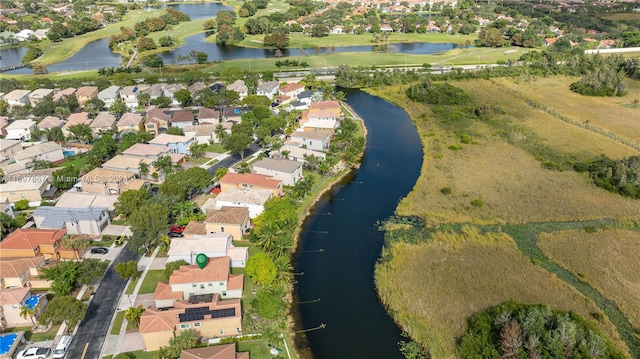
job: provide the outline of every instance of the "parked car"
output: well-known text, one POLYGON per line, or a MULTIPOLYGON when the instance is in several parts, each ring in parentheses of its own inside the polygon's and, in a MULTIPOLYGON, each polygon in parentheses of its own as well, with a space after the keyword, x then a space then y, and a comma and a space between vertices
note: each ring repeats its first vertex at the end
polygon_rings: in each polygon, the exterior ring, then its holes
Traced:
POLYGON ((53 352, 53 358, 56 359, 60 359, 65 357, 72 341, 73 337, 71 336, 63 336, 57 345, 53 352))
POLYGON ((169 231, 171 232, 178 233, 182 233, 184 231, 185 227, 186 226, 171 226, 169 231))
POLYGON ((108 248, 102 247, 94 247, 96 248, 92 248, 91 251, 92 254, 105 254, 109 252, 108 248))
POLYGON ((16 359, 45 359, 49 357, 51 353, 51 348, 33 347, 20 351, 17 356, 16 359))
POLYGON ((168 237, 173 238, 179 238, 184 237, 184 234, 180 233, 173 232, 169 232, 168 235, 168 237))

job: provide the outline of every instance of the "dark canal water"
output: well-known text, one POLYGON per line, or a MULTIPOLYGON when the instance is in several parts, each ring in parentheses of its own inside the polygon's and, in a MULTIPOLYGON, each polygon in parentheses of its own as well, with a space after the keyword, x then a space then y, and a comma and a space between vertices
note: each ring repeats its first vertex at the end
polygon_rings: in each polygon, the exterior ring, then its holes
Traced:
POLYGON ((351 176, 324 195, 304 224, 297 253, 294 259, 295 272, 304 274, 296 276, 294 299, 296 303, 321 298, 319 302, 297 304, 297 330, 314 328, 325 322, 327 328, 308 332, 297 340, 298 347, 312 354, 315 359, 340 359, 375 358, 388 359, 403 358, 396 343, 402 339, 400 330, 386 312, 379 300, 375 289, 373 272, 383 244, 383 233, 376 230, 374 223, 392 215, 400 199, 406 196, 413 187, 419 175, 422 162, 422 147, 417 131, 404 111, 392 104, 358 90, 346 90, 348 102, 364 120, 368 130, 366 151, 361 167, 353 172, 351 176))

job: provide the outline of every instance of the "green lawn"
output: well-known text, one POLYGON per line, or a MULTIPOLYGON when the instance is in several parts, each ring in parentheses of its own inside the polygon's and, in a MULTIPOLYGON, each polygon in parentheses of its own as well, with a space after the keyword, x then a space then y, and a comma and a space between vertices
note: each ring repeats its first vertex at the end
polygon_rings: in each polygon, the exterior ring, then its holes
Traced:
POLYGON ((187 163, 196 164, 202 164, 207 163, 207 162, 212 159, 205 157, 202 157, 198 158, 189 158, 187 159, 187 163))
MULTIPOLYGON (((119 311, 116 315, 116 316, 113 323, 110 334, 115 335, 119 335, 124 319, 124 317, 125 311, 119 311)), ((126 331, 133 329, 131 323, 127 322, 127 326, 126 331)))
POLYGON ((213 144, 209 144, 205 149, 206 152, 223 153, 227 152, 227 151, 223 146, 223 145, 219 143, 215 143, 213 144))
POLYGON ((166 281, 164 274, 164 270, 149 270, 146 275, 142 283, 138 294, 146 294, 153 293, 155 290, 158 282, 162 281, 166 281))
POLYGON ((139 276, 138 278, 131 280, 128 285, 125 291, 125 294, 133 294, 133 292, 137 283, 140 279, 139 276))
POLYGON ((30 341, 34 341, 34 342, 50 340, 54 339, 57 332, 60 326, 61 325, 54 325, 46 332, 36 333, 32 333, 32 326, 25 327, 21 327, 9 328, 3 330, 3 333, 7 333, 23 331, 25 332, 24 334, 25 340, 30 341))
MULTIPOLYGON (((361 34, 330 34, 327 36, 318 38, 306 36, 300 33, 291 33, 290 40, 289 49, 307 48, 307 54, 315 54, 314 47, 343 46, 373 45, 373 34, 369 33, 361 34)), ((465 35, 452 35, 441 33, 418 34, 400 33, 391 33, 389 37, 389 43, 425 42, 438 43, 451 43, 460 44, 469 41, 473 42, 477 38, 477 34, 465 35)), ((238 44, 241 46, 262 48, 262 41, 265 35, 248 35, 238 44)), ((206 40, 215 42, 215 36, 211 36, 206 40)))
POLYGON ((242 341, 238 343, 237 348, 239 352, 249 351, 251 359, 266 359, 283 358, 287 358, 286 351, 282 342, 278 345, 275 346, 283 352, 277 357, 275 357, 269 353, 269 348, 265 340, 251 340, 249 341, 242 341))
MULTIPOLYGON (((149 351, 149 352, 142 350, 138 351, 130 352, 126 353, 131 356, 129 357, 132 359, 154 359, 154 357, 157 353, 157 351, 149 351)), ((112 359, 113 356, 109 355, 111 356, 106 356, 101 359, 112 359)))
POLYGON ((77 169, 81 169, 85 165, 87 161, 87 157, 84 155, 78 155, 71 158, 70 158, 63 162, 55 166, 58 167, 65 167, 72 166, 72 165, 77 169))

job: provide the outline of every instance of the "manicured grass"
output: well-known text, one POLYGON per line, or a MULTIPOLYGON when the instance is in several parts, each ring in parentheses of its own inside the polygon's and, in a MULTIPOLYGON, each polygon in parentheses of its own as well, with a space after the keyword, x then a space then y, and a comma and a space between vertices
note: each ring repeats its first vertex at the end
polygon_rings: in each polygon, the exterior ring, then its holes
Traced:
POLYGON ((207 163, 207 162, 212 159, 205 157, 202 157, 198 158, 190 158, 186 161, 189 163, 196 164, 202 164, 207 163))
MULTIPOLYGON (((115 335, 119 335, 122 325, 124 321, 124 317, 125 311, 119 311, 116 315, 116 316, 113 323, 110 334, 115 335)), ((133 327, 131 323, 127 321, 127 326, 126 331, 133 329, 133 327)))
POLYGON ((411 337, 429 348, 433 357, 455 357, 455 340, 465 332, 468 316, 508 300, 524 303, 545 303, 556 309, 571 310, 597 325, 620 348, 624 348, 611 321, 596 322, 593 318, 594 313, 604 316, 598 307, 573 288, 522 255, 513 241, 505 233, 483 235, 472 229, 465 229, 461 235, 441 232, 434 235, 431 241, 418 245, 398 243, 384 250, 383 257, 390 259, 376 267, 376 283, 383 302, 389 306, 395 317, 401 319, 401 324, 411 337))
MULTIPOLYGON (((266 341, 262 340, 250 340, 238 342, 237 347, 237 351, 240 352, 249 351, 251 359, 272 359, 275 357, 269 353, 269 348, 266 341)), ((278 345, 277 347, 282 350, 282 352, 279 357, 283 358, 287 358, 285 350, 284 345, 278 345)))
POLYGON ((158 282, 162 281, 166 281, 163 270, 149 270, 144 278, 139 290, 138 294, 146 294, 153 293, 155 290, 158 282))
POLYGON ((73 166, 77 169, 80 169, 85 166, 85 165, 87 161, 87 157, 84 155, 77 155, 72 158, 67 159, 66 161, 59 164, 55 167, 64 167, 73 166))
MULTIPOLYGON (((468 48, 451 50, 442 54, 420 55, 393 53, 370 53, 364 52, 336 53, 328 55, 314 55, 307 52, 307 56, 289 56, 288 59, 308 62, 310 68, 335 67, 346 64, 368 67, 373 66, 399 66, 420 67, 425 63, 454 66, 493 63, 510 59, 516 60, 526 51, 519 48, 505 48, 498 49, 480 48, 468 48), (517 52, 509 53, 504 53, 509 49, 513 49, 517 52)), ((207 70, 213 72, 220 72, 229 67, 236 67, 246 70, 258 71, 271 70, 280 70, 275 66, 276 58, 267 58, 265 59, 242 59, 225 61, 208 67, 207 70)))
POLYGON ((32 326, 22 327, 9 328, 3 329, 3 333, 7 333, 23 331, 25 332, 24 334, 25 340, 37 342, 42 341, 50 340, 54 339, 57 332, 60 326, 61 325, 52 325, 52 327, 46 332, 32 333, 32 326))
MULTIPOLYGON (((445 124, 438 121, 414 120, 423 140, 425 151, 422 173, 412 192, 400 204, 397 210, 401 215, 417 215, 425 218, 430 223, 486 223, 563 221, 635 217, 640 210, 639 202, 608 192, 593 185, 587 174, 570 171, 553 171, 545 169, 531 152, 553 153, 566 158, 592 147, 622 149, 620 144, 586 129, 569 127, 581 135, 576 138, 567 135, 562 139, 567 145, 547 145, 554 142, 546 139, 559 137, 554 133, 566 127, 566 122, 557 119, 543 127, 540 122, 553 120, 544 118, 532 109, 526 109, 526 100, 516 100, 509 94, 515 91, 503 91, 504 102, 496 102, 495 97, 499 96, 490 81, 478 81, 468 93, 476 99, 477 103, 494 104, 505 114, 494 116, 497 121, 450 121, 445 124), (461 144, 459 137, 461 133, 469 134, 475 143, 461 144), (480 208, 471 206, 471 201, 480 198, 485 204, 480 208), (533 141, 535 137, 527 127, 536 129, 540 141, 533 141), (439 191, 445 187, 451 187, 451 194, 445 195, 439 191), (462 150, 452 151, 447 147, 462 144, 462 150), (568 147, 574 148, 570 154, 563 152, 568 147), (581 138, 591 138, 583 144, 581 138), (500 138, 509 138, 509 142, 500 138), (523 115, 527 111, 532 114, 523 115)), ((431 117, 430 111, 426 106, 408 101, 400 87, 386 87, 368 90, 389 99, 405 109, 414 119, 431 117)), ((562 101, 563 107, 571 108, 577 100, 565 93, 562 101)), ((559 100, 549 97, 545 103, 556 106, 559 100)), ((612 122, 625 122, 629 119, 609 117, 612 122)), ((618 107, 610 103, 609 107, 614 114, 618 107)), ((588 152, 577 158, 590 158, 588 152)))
MULTIPOLYGON (((314 48, 317 47, 374 45, 373 34, 369 33, 359 34, 330 34, 325 37, 314 37, 306 36, 301 33, 289 33, 290 40, 289 49, 293 49, 306 48, 308 54, 315 54, 314 48)), ((469 41, 473 42, 477 38, 477 34, 467 35, 450 35, 441 33, 425 34, 391 33, 389 36, 389 43, 405 43, 420 42, 443 43, 451 43, 460 44, 469 41)), ((265 35, 247 35, 246 38, 239 43, 240 46, 262 48, 262 41, 265 35)), ((207 41, 215 41, 215 37, 210 37, 207 41)))
POLYGON ((595 233, 588 233, 584 230, 573 230, 541 234, 538 245, 545 255, 583 280, 603 294, 614 301, 636 329, 640 329, 640 291, 636 290, 640 279, 640 262, 637 257, 640 252, 640 233, 626 230, 599 230, 595 233))
MULTIPOLYGON (((126 354, 130 355, 130 358, 135 359, 154 359, 155 355, 159 352, 157 351, 148 351, 140 350, 138 351, 129 352, 126 354)), ((101 359, 111 359, 114 357, 110 355, 111 356, 106 356, 101 359)))
POLYGON ((219 153, 221 154, 227 152, 227 151, 223 146, 223 145, 219 143, 215 143, 213 144, 209 144, 205 149, 206 152, 210 152, 219 153))

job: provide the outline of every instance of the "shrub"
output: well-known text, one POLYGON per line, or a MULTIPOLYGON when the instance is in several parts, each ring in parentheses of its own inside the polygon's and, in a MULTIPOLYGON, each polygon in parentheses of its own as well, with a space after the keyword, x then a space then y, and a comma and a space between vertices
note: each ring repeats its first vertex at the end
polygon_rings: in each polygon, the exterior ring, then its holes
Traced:
POLYGON ((597 227, 593 225, 588 225, 590 226, 586 226, 584 229, 586 233, 591 233, 589 234, 596 233, 598 231, 597 227))
POLYGON ((444 187, 440 189, 440 192, 445 195, 448 195, 452 193, 452 191, 451 187, 447 187, 449 186, 445 187, 444 187))
POLYGON ((482 199, 478 198, 476 199, 474 199, 471 203, 471 205, 478 208, 483 207, 484 204, 482 199))
POLYGON ((14 209, 19 211, 21 210, 25 210, 29 208, 29 202, 27 199, 23 199, 16 202, 15 201, 14 208, 14 209))
POLYGON ((451 151, 455 151, 463 149, 464 147, 458 144, 453 144, 448 147, 451 151))

